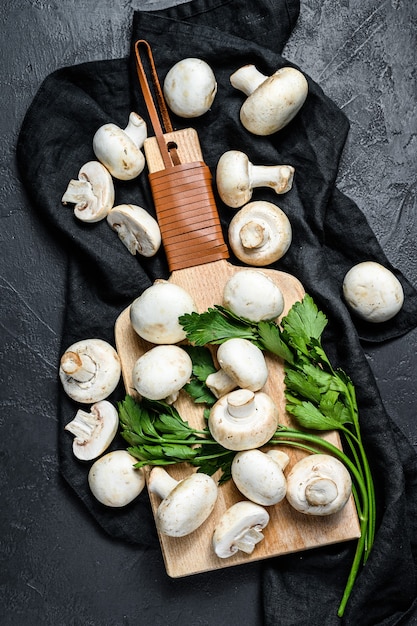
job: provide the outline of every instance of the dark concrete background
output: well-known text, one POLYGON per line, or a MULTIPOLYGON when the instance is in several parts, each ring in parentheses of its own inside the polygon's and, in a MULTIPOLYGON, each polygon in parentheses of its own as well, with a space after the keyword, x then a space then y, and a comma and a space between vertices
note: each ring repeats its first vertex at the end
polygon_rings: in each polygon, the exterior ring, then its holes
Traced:
MULTIPOLYGON (((22 119, 43 78, 56 68, 95 59, 117 58, 127 53, 133 9, 161 7, 174 3, 122 0, 3 0, 0 9, 1 31, 1 184, 1 250, 0 453, 0 622, 1 626, 52 625, 205 625, 246 623, 251 625, 262 624, 257 563, 176 581, 167 578, 159 552, 144 552, 105 536, 58 476, 56 439, 57 364, 64 302, 65 259, 62 252, 32 213, 15 168, 14 151, 22 119)), ((417 10, 414 0, 301 0, 301 16, 284 54, 313 77, 347 114, 352 126, 340 168, 339 187, 360 205, 391 260, 417 288, 416 158, 417 146, 416 104, 417 100, 416 45, 417 10)), ((389 344, 366 349, 388 412, 417 447, 416 398, 417 330, 389 344)))

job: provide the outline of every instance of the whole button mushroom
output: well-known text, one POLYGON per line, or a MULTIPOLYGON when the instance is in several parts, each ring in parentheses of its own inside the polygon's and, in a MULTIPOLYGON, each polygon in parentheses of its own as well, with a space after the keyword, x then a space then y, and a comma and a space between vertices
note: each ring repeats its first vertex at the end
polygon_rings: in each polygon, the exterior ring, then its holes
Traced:
POLYGON ((130 112, 129 121, 125 129, 119 128, 116 124, 110 123, 101 126, 96 132, 93 138, 93 150, 97 158, 109 171, 114 178, 121 180, 131 180, 138 176, 144 168, 145 164, 145 158, 141 150, 147 136, 147 129, 145 121, 136 113, 130 112))
POLYGON ((190 294, 182 287, 164 280, 156 280, 153 285, 146 289, 132 304, 130 310, 130 320, 133 328, 138 335, 149 342, 157 344, 173 344, 186 339, 186 334, 178 319, 182 314, 196 312, 196 305, 190 294))
POLYGON ((156 466, 150 473, 148 484, 149 491, 159 496, 162 500, 156 511, 156 525, 159 532, 172 537, 182 537, 194 531, 204 523, 213 510, 217 499, 218 491, 217 485, 211 477, 203 473, 194 473, 178 482, 168 474, 165 469, 156 466))
POLYGON ((191 359, 185 350, 175 345, 159 345, 149 350, 137 359, 133 368, 132 379, 134 387, 139 394, 144 397, 153 400, 164 400, 171 405, 177 399, 180 389, 189 381, 192 371, 192 363, 191 359))
POLYGON ((282 292, 278 286, 265 274, 257 270, 245 269, 237 272, 229 278, 224 287, 223 294, 223 306, 237 315, 245 318, 251 321, 258 322, 262 320, 272 320, 280 316, 284 308, 284 300, 282 292))
POLYGON ((120 360, 116 351, 110 344, 103 340, 93 338, 79 341, 71 345, 61 357, 59 372, 59 376, 64 389, 68 396, 77 402, 91 404, 107 398, 115 389, 120 380, 121 372, 120 360))
POLYGON ((401 283, 392 272, 379 263, 371 261, 366 261, 353 266, 346 274, 343 281, 343 295, 350 309, 361 318, 372 323, 379 323, 387 321, 394 317, 402 308, 404 300, 404 293, 401 283))
POLYGON ((267 525, 270 518, 268 512, 261 506, 252 502, 246 501, 242 501, 234 504, 222 515, 214 531, 212 541, 213 547, 216 555, 220 558, 228 558, 240 551, 250 555, 254 550, 256 545, 261 542, 264 538, 262 531, 267 525))
POLYGON ((112 178, 109 172, 102 164, 97 161, 89 161, 80 168, 78 175, 78 180, 71 180, 62 198, 63 205, 74 204, 74 215, 80 220, 89 223, 95 223, 105 218, 113 206, 114 200, 114 187, 112 178))
POLYGON ((183 59, 178 62, 170 69, 165 78, 163 86, 163 90, 166 101, 170 109, 177 115, 184 118, 192 118, 200 116, 207 112, 210 108, 217 92, 217 84, 214 73, 209 65, 201 59, 191 57, 183 59))
POLYGON ((238 259, 251 266, 266 266, 282 258, 289 248, 292 241, 292 229, 291 224, 287 216, 279 207, 272 203, 264 201, 255 201, 249 203, 238 211, 230 222, 228 232, 230 247, 238 259))
POLYGON ((88 474, 88 483, 92 493, 97 500, 105 506, 117 508, 123 507, 127 505, 137 498, 142 491, 145 485, 145 477, 144 470, 133 467, 138 460, 124 450, 115 450, 101 457, 93 463, 88 474))
POLYGON ((284 67, 276 71, 272 76, 268 77, 259 72, 254 65, 246 65, 235 72, 230 78, 231 85, 249 96, 240 109, 240 118, 243 125, 248 131, 254 134, 263 136, 273 134, 287 125, 299 111, 305 102, 308 92, 308 84, 306 79, 300 71, 291 67, 284 67))
POLYGON ((117 432, 119 421, 117 410, 108 400, 103 400, 92 405, 89 412, 79 409, 76 414, 73 420, 66 425, 65 429, 74 435, 73 446, 73 452, 76 458, 85 461, 93 460, 102 454, 109 446, 113 440, 117 432))
POLYGON ((271 188, 277 194, 285 194, 291 189, 295 170, 292 166, 286 165, 253 165, 245 153, 235 150, 231 150, 224 153, 219 159, 216 170, 216 183, 218 192, 223 202, 230 207, 239 208, 251 200, 254 188, 265 187, 271 188))
POLYGON ((350 475, 343 463, 336 458, 325 454, 311 454, 296 463, 287 476, 287 499, 291 506, 298 511, 307 515, 326 516, 342 510, 351 495, 352 484, 350 475))
POLYGON ((231 472, 234 483, 241 493, 250 500, 260 505, 268 506, 276 504, 280 502, 285 498, 286 492, 286 479, 283 472, 289 461, 288 455, 281 451, 277 450, 271 450, 265 453, 257 449, 240 451, 234 457, 231 468, 231 472))
POLYGON ((123 204, 113 207, 107 215, 107 221, 113 230, 117 232, 119 238, 132 255, 138 254, 145 257, 153 257, 159 249, 161 244, 161 235, 158 223, 146 210, 139 206, 130 204, 123 204))
POLYGON ((278 410, 270 396, 263 392, 254 393, 247 389, 238 389, 227 394, 219 399, 211 408, 208 423, 209 429, 214 439, 226 449, 238 451, 259 448, 268 442, 276 431, 278 424, 278 410))

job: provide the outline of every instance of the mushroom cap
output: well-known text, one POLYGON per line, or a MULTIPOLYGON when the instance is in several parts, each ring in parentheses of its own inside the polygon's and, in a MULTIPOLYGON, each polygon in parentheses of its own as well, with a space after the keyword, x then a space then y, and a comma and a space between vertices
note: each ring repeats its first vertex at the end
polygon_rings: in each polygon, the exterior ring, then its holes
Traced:
POLYGON ((172 491, 161 502, 156 513, 156 525, 159 532, 172 537, 181 537, 189 534, 198 528, 209 517, 216 503, 218 491, 217 485, 211 477, 203 473, 194 473, 178 482, 172 491))
POLYGON ((237 150, 229 150, 222 154, 217 164, 216 171, 216 184, 219 195, 223 202, 228 206, 234 208, 240 207, 249 202, 252 196, 252 191, 249 171, 250 163, 246 154, 237 150))
POLYGON ((147 135, 146 124, 142 118, 137 114, 132 112, 129 117, 129 123, 125 130, 113 123, 108 123, 101 126, 96 132, 93 138, 93 150, 97 158, 108 170, 113 177, 120 180, 130 180, 138 176, 144 168, 145 164, 145 158, 140 148, 141 148, 147 135))
POLYGON ((116 388, 121 376, 121 366, 119 357, 115 349, 104 340, 94 338, 79 341, 71 345, 62 356, 59 371, 59 376, 64 389, 68 396, 77 402, 91 404, 107 398, 116 388))
POLYGON ((214 531, 212 541, 213 547, 216 554, 219 558, 227 558, 232 556, 241 550, 249 554, 253 552, 255 545, 263 539, 262 531, 267 525, 269 521, 269 514, 264 508, 257 504, 247 501, 242 501, 236 503, 226 510, 220 519, 214 531))
POLYGON ((234 457, 231 468, 231 472, 234 483, 241 493, 253 502, 266 506, 273 505, 283 500, 286 494, 286 480, 280 464, 270 455, 257 449, 239 451, 234 457))
POLYGON ((266 266, 282 258, 291 244, 292 238, 292 231, 291 224, 286 214, 275 204, 265 201, 255 201, 247 204, 235 214, 228 227, 229 244, 237 258, 248 265, 257 266, 266 266))
POLYGON ((153 400, 163 400, 178 392, 189 381, 192 371, 192 362, 190 357, 185 350, 175 345, 159 345, 152 348, 139 357, 135 363, 132 374, 133 384, 137 392, 144 397, 153 400))
POLYGON ((103 400, 94 404, 90 408, 90 413, 82 410, 78 410, 73 420, 66 425, 64 428, 76 436, 73 441, 73 452, 76 458, 85 461, 93 460, 102 454, 106 450, 113 440, 117 432, 119 421, 118 413, 115 407, 107 400, 103 400))
POLYGON ((78 175, 78 180, 71 180, 62 198, 63 205, 74 204, 74 215, 80 220, 89 223, 94 223, 100 221, 106 217, 113 205, 115 192, 112 177, 106 168, 99 161, 89 161, 80 168, 78 175))
POLYGON ((233 274, 227 281, 224 287, 223 294, 223 306, 238 315, 252 321, 257 322, 264 320, 272 320, 277 318, 283 312, 284 306, 284 300, 282 292, 278 286, 265 274, 258 270, 244 269, 233 274))
POLYGON ((226 449, 239 451, 258 448, 267 443, 276 430, 278 423, 278 410, 270 396, 263 392, 254 393, 246 389, 239 389, 222 396, 211 408, 208 423, 209 429, 214 439, 226 449))
POLYGON ((366 261, 353 266, 346 274, 343 281, 343 295, 350 309, 361 318, 369 322, 378 323, 386 321, 394 317, 402 308, 404 300, 404 293, 401 283, 393 273, 381 264, 371 261, 366 261))
POLYGON ((130 321, 136 333, 144 339, 155 344, 173 344, 185 339, 186 334, 178 319, 183 314, 196 311, 196 305, 190 294, 180 286, 163 280, 157 280, 138 297, 132 304, 130 310, 130 321))
POLYGON ((138 469, 133 466, 138 461, 125 450, 116 450, 101 457, 94 462, 90 469, 88 476, 88 480, 89 486, 95 498, 104 505, 117 508, 125 506, 134 500, 141 492, 145 485, 145 474, 143 469, 138 469))
POLYGON ((268 377, 268 370, 264 355, 260 349, 247 339, 237 338, 231 338, 220 345, 217 351, 217 360, 222 370, 231 378, 236 381, 237 386, 253 391, 257 391, 265 385, 268 377))
POLYGON ((325 516, 338 512, 346 505, 351 493, 352 481, 349 473, 343 463, 336 458, 325 454, 312 454, 303 458, 295 464, 287 476, 287 500, 293 508, 302 513, 309 515, 325 516))
POLYGON ((111 228, 116 231, 120 239, 132 255, 139 254, 145 257, 151 257, 156 254, 161 244, 161 235, 158 223, 145 209, 139 206, 130 204, 124 204, 113 207, 107 215, 107 221, 111 228))
POLYGON ((200 116, 207 112, 210 108, 217 92, 217 84, 214 73, 209 65, 201 59, 190 57, 178 61, 168 72, 165 78, 163 86, 163 90, 166 101, 170 109, 177 115, 184 118, 192 118, 200 116))

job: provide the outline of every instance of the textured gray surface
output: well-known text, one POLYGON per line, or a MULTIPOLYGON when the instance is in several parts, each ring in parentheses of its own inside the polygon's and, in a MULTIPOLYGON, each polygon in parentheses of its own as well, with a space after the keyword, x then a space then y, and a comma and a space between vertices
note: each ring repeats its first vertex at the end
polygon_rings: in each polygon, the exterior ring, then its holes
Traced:
MULTIPOLYGON (((5 625, 60 625, 179 624, 208 625, 244 622, 253 625, 261 623, 257 564, 172 582, 165 574, 161 556, 156 552, 145 553, 104 536, 58 477, 55 406, 57 393, 56 375, 64 298, 65 264, 63 253, 32 214, 14 166, 14 149, 22 118, 43 78, 58 67, 95 59, 115 58, 126 55, 133 9, 163 7, 173 2, 111 0, 44 0, 4 0, 1 5, 1 169, 1 257, 0 444, 1 531, 0 536, 0 624, 5 625)), ((302 0, 300 19, 284 54, 312 76, 346 113, 352 126, 340 168, 339 187, 362 207, 392 262, 417 286, 416 161, 416 48, 417 12, 413 0, 378 1, 374 0, 302 0)), ((366 348, 386 406, 413 444, 417 446, 416 399, 417 330, 389 345, 366 348)))

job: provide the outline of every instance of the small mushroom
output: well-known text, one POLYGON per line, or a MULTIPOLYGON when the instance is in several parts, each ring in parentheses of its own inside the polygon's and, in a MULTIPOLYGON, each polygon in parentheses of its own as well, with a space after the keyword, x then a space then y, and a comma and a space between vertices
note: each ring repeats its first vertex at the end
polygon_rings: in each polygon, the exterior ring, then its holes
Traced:
POLYGON ((132 304, 130 310, 130 320, 133 328, 138 335, 147 341, 157 344, 173 344, 186 339, 186 334, 178 319, 182 314, 196 312, 196 305, 190 294, 184 288, 163 279, 155 281, 153 285, 146 289, 132 304))
POLYGON ((107 221, 111 228, 117 232, 119 238, 123 243, 132 255, 139 254, 145 257, 151 257, 155 255, 161 244, 161 235, 158 223, 146 210, 139 206, 130 204, 124 204, 113 207, 107 216, 107 221))
POLYGON ((257 449, 239 451, 234 458, 231 467, 231 472, 234 483, 241 493, 253 502, 266 506, 273 505, 283 500, 286 494, 286 479, 283 472, 289 461, 288 455, 281 451, 273 449, 265 453, 257 449))
POLYGON ((326 516, 340 511, 346 504, 350 496, 352 484, 350 475, 343 463, 336 458, 325 454, 311 454, 296 463, 287 476, 287 500, 293 508, 302 513, 309 515, 326 516))
POLYGON ((392 318, 401 310, 404 300, 404 293, 401 283, 392 272, 379 263, 371 261, 366 261, 353 266, 346 274, 343 281, 343 294, 346 301, 351 310, 362 319, 374 323, 384 322, 392 318))
POLYGON ((255 393, 247 389, 238 389, 227 394, 219 399, 211 408, 208 423, 209 429, 214 439, 226 449, 239 451, 252 449, 261 447, 269 441, 275 432, 278 424, 278 410, 270 396, 263 392, 255 393))
POLYGON ((101 457, 93 463, 88 474, 88 483, 92 493, 97 500, 105 506, 117 508, 123 507, 132 502, 142 491, 145 485, 145 474, 143 469, 133 467, 138 461, 125 450, 115 450, 101 457))
MULTIPOLYGON (((247 339, 237 338, 231 338, 219 346, 217 353, 217 359, 221 369, 233 380, 236 386, 254 391, 257 391, 265 385, 268 377, 268 370, 264 355, 260 349, 247 339)), ((217 372, 208 376, 205 383, 210 387, 217 378, 217 372)))
POLYGON ((230 222, 228 232, 230 246, 237 258, 248 265, 257 266, 266 266, 282 258, 290 246, 292 239, 292 230, 290 222, 285 213, 277 206, 269 202, 261 201, 250 202, 237 212, 230 222))
POLYGON ((223 294, 223 306, 237 315, 245 318, 251 321, 258 322, 262 320, 272 320, 277 318, 283 312, 284 306, 284 299, 281 289, 265 274, 257 270, 245 269, 235 273, 229 278, 224 287, 223 294))
POLYGON ((163 90, 166 101, 170 109, 177 115, 184 118, 192 118, 200 116, 207 112, 210 108, 217 92, 217 84, 214 73, 209 65, 201 59, 189 57, 181 60, 172 67, 167 74, 164 81, 163 90))
POLYGON ((144 168, 145 164, 145 158, 141 150, 147 136, 147 129, 145 121, 136 113, 131 111, 128 124, 124 130, 112 123, 105 124, 98 129, 93 138, 93 149, 97 158, 109 171, 114 178, 122 180, 130 180, 138 176, 144 168))
POLYGON ((159 345, 149 350, 137 359, 133 368, 132 377, 134 387, 139 394, 144 397, 153 400, 164 400, 171 405, 177 399, 180 389, 189 381, 192 371, 192 363, 191 359, 185 350, 175 345, 159 345))
POLYGON ((246 501, 240 501, 233 505, 223 513, 214 531, 212 541, 213 547, 216 554, 219 558, 228 558, 240 551, 250 555, 254 550, 255 546, 265 538, 262 531, 267 525, 270 519, 267 511, 261 506, 252 502, 246 501))
POLYGON ((61 357, 59 372, 59 376, 65 391, 70 398, 81 403, 91 404, 107 398, 115 389, 120 379, 121 373, 121 367, 120 360, 116 351, 108 342, 94 338, 82 340, 71 345, 61 357))
POLYGON ((149 491, 159 496, 162 500, 156 511, 156 525, 159 532, 165 535, 173 537, 182 537, 194 531, 204 523, 213 510, 217 499, 218 491, 217 485, 211 477, 203 473, 194 473, 178 482, 161 467, 154 467, 150 474, 148 484, 149 491))
POLYGON ((240 109, 240 119, 244 127, 253 134, 263 136, 273 134, 287 125, 299 111, 305 102, 308 92, 308 84, 306 79, 300 71, 291 67, 284 67, 276 71, 272 76, 268 77, 258 71, 254 65, 246 65, 235 72, 230 78, 231 85, 249 96, 240 109))
POLYGON ((73 420, 66 425, 65 429, 74 435, 73 446, 73 452, 76 458, 85 461, 93 460, 102 454, 109 446, 113 440, 117 432, 119 421, 117 410, 108 400, 103 400, 92 405, 89 412, 79 409, 76 414, 73 420))
POLYGON ((216 174, 217 190, 223 202, 230 207, 239 208, 251 200, 254 188, 265 187, 273 189, 276 194, 284 194, 291 189, 295 170, 293 166, 285 165, 253 165, 245 153, 235 150, 231 150, 224 153, 220 158, 217 165, 216 174))
POLYGON ((71 180, 62 198, 63 205, 74 204, 74 215, 82 221, 90 223, 97 222, 105 218, 112 207, 114 202, 114 187, 112 178, 108 171, 102 164, 97 161, 89 161, 80 168, 78 175, 78 180, 71 180))

